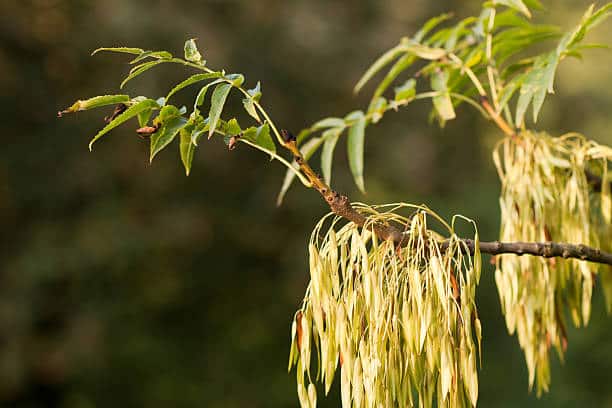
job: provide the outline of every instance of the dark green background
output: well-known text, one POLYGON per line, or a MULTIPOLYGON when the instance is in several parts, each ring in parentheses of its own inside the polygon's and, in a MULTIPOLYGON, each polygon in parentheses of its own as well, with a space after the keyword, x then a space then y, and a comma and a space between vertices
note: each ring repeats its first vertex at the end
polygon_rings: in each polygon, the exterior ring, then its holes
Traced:
MULTIPOLYGON (((296 407, 295 376, 286 373, 292 316, 307 286, 307 242, 312 226, 328 210, 316 194, 295 185, 281 209, 273 204, 285 170, 244 145, 230 153, 220 142, 203 143, 197 152, 191 177, 185 177, 174 145, 148 166, 148 145, 133 134, 132 124, 113 132, 88 153, 87 141, 103 124, 104 111, 80 113, 57 121, 55 113, 80 98, 115 92, 128 67, 127 58, 115 55, 88 56, 92 48, 125 45, 182 52, 183 40, 196 36, 209 65, 245 74, 249 85, 262 80, 265 104, 280 125, 295 131, 326 115, 342 115, 367 104, 369 90, 357 97, 350 92, 359 76, 378 54, 415 29, 427 18, 449 9, 461 17, 479 12, 477 1, 283 1, 1 0, 0 5, 0 101, 2 132, 0 167, 0 405, 10 407, 296 407)), ((382 123, 368 129, 366 152, 366 197, 356 192, 348 173, 344 148, 338 148, 334 177, 336 187, 356 200, 378 203, 398 201, 424 202, 447 217, 457 212, 476 219, 484 239, 495 239, 498 223, 498 183, 489 153, 501 134, 466 107, 443 131, 427 123, 428 101, 386 116, 382 123)), ((515 338, 507 336, 490 267, 487 263, 479 293, 479 308, 484 330, 484 351, 480 390, 480 406, 612 406, 612 326, 605 314, 600 290, 595 290, 592 322, 587 330, 572 330, 564 367, 555 358, 551 393, 539 400, 528 392, 526 366, 515 338)), ((597 140, 611 144, 612 75, 610 51, 592 51, 585 62, 565 61, 538 126, 556 133, 578 130, 597 140)), ((186 73, 181 67, 162 67, 130 83, 130 94, 161 95, 186 73)), ((548 1, 549 12, 536 17, 571 27, 589 3, 585 1, 548 1)), ((590 37, 594 42, 612 39, 612 25, 606 22, 590 37)), ((320 400, 322 406, 339 406, 338 394, 320 400)), ((184 103, 194 95, 183 92, 184 103)))

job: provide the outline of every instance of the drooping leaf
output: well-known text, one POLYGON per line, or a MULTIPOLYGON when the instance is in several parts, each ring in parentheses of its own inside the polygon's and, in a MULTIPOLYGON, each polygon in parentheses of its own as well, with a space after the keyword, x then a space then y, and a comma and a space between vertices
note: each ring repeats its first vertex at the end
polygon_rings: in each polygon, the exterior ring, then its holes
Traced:
POLYGON ((343 130, 343 127, 338 127, 334 128, 331 128, 322 133, 322 137, 324 141, 321 153, 321 167, 324 180, 327 185, 331 185, 332 168, 333 158, 333 154, 338 140, 343 130))
POLYGON ((211 82, 203 86, 198 93, 195 99, 194 104, 194 111, 197 111, 199 106, 203 104, 205 97, 209 88, 214 85, 224 82, 224 80, 222 79, 218 79, 216 80, 211 82))
POLYGON ((95 108, 103 106, 119 104, 120 103, 127 103, 130 99, 128 95, 103 95, 94 97, 84 100, 80 100, 76 101, 73 105, 66 109, 60 112, 59 114, 71 113, 95 108))
POLYGON ((559 61, 558 55, 555 53, 550 53, 547 59, 545 66, 541 71, 540 76, 540 83, 534 96, 532 108, 533 108, 533 119, 534 123, 537 122, 539 112, 543 104, 547 92, 548 93, 553 93, 554 91, 553 85, 556 71, 559 61))
POLYGON ((144 50, 140 48, 122 47, 102 47, 93 51, 91 55, 94 55, 98 53, 103 51, 121 53, 126 53, 130 54, 137 55, 141 54, 145 52, 144 50))
POLYGON ((179 149, 182 163, 185 169, 186 175, 189 176, 192 165, 195 150, 196 146, 192 142, 192 134, 196 127, 193 123, 188 122, 180 131, 180 138, 179 149))
POLYGON ((191 85, 208 79, 215 78, 219 78, 223 75, 219 72, 208 73, 196 74, 191 76, 178 84, 172 88, 166 96, 167 101, 172 95, 186 87, 191 85))
POLYGON ((344 127, 345 125, 345 121, 341 118, 333 117, 329 117, 321 120, 320 120, 311 126, 312 131, 313 130, 318 130, 322 129, 340 127, 344 127))
POLYGON ((443 71, 434 72, 431 78, 431 86, 433 90, 441 93, 441 94, 432 98, 432 101, 435 109, 440 118, 444 121, 454 119, 456 116, 450 96, 448 88, 448 72, 443 70, 443 71))
POLYGON ((378 86, 373 95, 373 99, 377 97, 382 95, 386 90, 401 73, 414 63, 416 59, 414 55, 407 54, 398 59, 378 86))
POLYGON ((443 22, 448 20, 452 18, 452 13, 445 13, 447 14, 442 14, 434 17, 428 20, 416 34, 412 37, 415 42, 421 42, 430 31, 443 22))
POLYGON ((128 82, 141 74, 157 65, 169 61, 161 59, 160 60, 156 60, 143 63, 135 67, 130 72, 128 76, 124 79, 120 85, 121 89, 128 82))
POLYGON ((196 63, 202 63, 202 57, 198 49, 196 44, 195 39, 190 39, 185 42, 184 47, 184 56, 185 60, 196 63))
POLYGON ((111 130, 125 122, 130 119, 136 116, 141 112, 150 109, 158 107, 156 101, 149 99, 144 99, 135 104, 131 106, 122 113, 116 117, 102 129, 96 134, 89 144, 89 149, 92 150, 93 143, 111 130))
POLYGON ((249 98, 243 98, 242 100, 243 106, 246 112, 253 118, 258 122, 261 123, 261 119, 258 113, 253 100, 251 97, 247 97, 249 98))
POLYGON ((150 149, 150 162, 152 162, 155 156, 162 150, 171 143, 179 132, 187 123, 187 119, 181 116, 180 112, 175 106, 167 105, 161 111, 155 121, 161 127, 151 136, 150 149))
MULTIPOLYGON (((323 141, 323 137, 313 137, 303 144, 299 149, 303 156, 306 161, 311 157, 321 144, 323 141)), ((296 176, 294 172, 288 169, 286 173, 280 190, 276 202, 277 206, 280 206, 289 188, 294 180, 296 176)), ((291 165, 296 169, 299 169, 299 166, 294 160, 291 165)))
POLYGON ((209 113, 209 138, 211 137, 215 130, 226 100, 229 93, 233 85, 226 83, 221 84, 217 85, 213 92, 211 99, 211 107, 209 113))
POLYGON ((354 88, 354 92, 359 92, 362 87, 379 71, 383 68, 390 63, 400 55, 405 52, 405 47, 399 45, 387 51, 376 60, 368 69, 358 81, 354 88))
POLYGON ((365 133, 366 119, 363 112, 358 111, 353 113, 350 119, 354 119, 355 121, 348 131, 347 147, 349 166, 355 182, 357 186, 362 193, 365 193, 364 179, 363 175, 364 163, 364 145, 365 133))

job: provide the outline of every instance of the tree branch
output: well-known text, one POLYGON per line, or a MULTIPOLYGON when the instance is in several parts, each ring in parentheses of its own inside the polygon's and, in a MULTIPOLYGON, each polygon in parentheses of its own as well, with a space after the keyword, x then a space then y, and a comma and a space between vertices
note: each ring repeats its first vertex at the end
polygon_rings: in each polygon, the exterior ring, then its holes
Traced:
MULTIPOLYGON (((580 244, 574 244, 550 242, 481 242, 479 244, 480 252, 493 255, 509 254, 538 256, 548 258, 554 257, 571 258, 605 264, 612 265, 612 253, 608 253, 595 248, 580 244)), ((332 190, 310 166, 298 149, 295 138, 288 132, 282 129, 281 133, 285 142, 283 146, 292 153, 301 170, 312 185, 321 195, 334 213, 360 226, 364 225, 366 221, 365 216, 353 208, 348 197, 332 190)), ((405 235, 400 229, 392 225, 375 224, 373 229, 377 236, 384 240, 391 240, 401 246, 406 244, 405 235)), ((474 254, 475 244, 474 240, 464 239, 463 241, 471 254, 474 254)), ((448 246, 448 242, 442 242, 442 249, 448 246)))

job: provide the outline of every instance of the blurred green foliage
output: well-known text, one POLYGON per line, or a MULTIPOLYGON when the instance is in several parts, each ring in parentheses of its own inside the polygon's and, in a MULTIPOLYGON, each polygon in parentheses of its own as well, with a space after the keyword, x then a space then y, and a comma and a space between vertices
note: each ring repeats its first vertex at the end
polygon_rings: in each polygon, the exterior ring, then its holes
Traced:
MULTIPOLYGON (((283 127, 297 130, 326 115, 340 115, 367 103, 367 95, 356 97, 350 92, 366 66, 404 34, 411 34, 427 17, 450 10, 460 17, 474 13, 479 2, 371 1, 165 1, 8 0, 0 3, 0 103, 3 113, 3 148, 0 153, 0 225, 2 233, 0 285, 0 405, 10 407, 142 407, 272 407, 297 405, 294 378, 286 373, 291 319, 307 285, 306 246, 311 228, 327 208, 314 193, 294 187, 280 209, 273 204, 283 173, 279 163, 269 163, 257 152, 241 147, 229 153, 221 143, 201 144, 191 176, 187 179, 175 152, 163 152, 152 166, 148 164, 148 145, 127 129, 117 130, 88 154, 88 139, 102 124, 103 115, 93 112, 57 121, 54 113, 75 99, 119 89, 120 71, 128 69, 124 58, 88 57, 92 49, 105 45, 130 45, 181 52, 184 39, 195 37, 209 60, 244 73, 249 81, 263 81, 266 106, 283 127)), ((353 187, 347 165, 336 166, 335 185, 356 199, 375 203, 399 201, 424 202, 446 216, 458 212, 477 220, 483 239, 497 237, 499 187, 489 152, 500 134, 467 108, 443 130, 426 124, 427 102, 390 116, 367 132, 365 177, 369 192, 364 197, 353 187)), ((612 330, 597 288, 589 328, 570 331, 565 365, 553 365, 552 392, 539 400, 528 392, 525 364, 516 339, 507 336, 490 267, 484 274, 478 296, 485 344, 480 389, 481 406, 612 406, 608 375, 612 362, 612 330)), ((611 53, 595 50, 582 62, 570 61, 561 66, 555 94, 544 106, 538 126, 554 134, 574 130, 611 145, 609 109, 612 105, 611 53)), ((158 73, 140 77, 126 86, 131 93, 161 94, 183 77, 176 67, 160 67, 158 73)), ((548 1, 549 11, 535 16, 568 27, 579 18, 588 1, 548 1)), ((591 40, 605 43, 612 35, 609 23, 596 30, 591 40)), ((337 406, 337 395, 322 400, 321 406, 337 406)))

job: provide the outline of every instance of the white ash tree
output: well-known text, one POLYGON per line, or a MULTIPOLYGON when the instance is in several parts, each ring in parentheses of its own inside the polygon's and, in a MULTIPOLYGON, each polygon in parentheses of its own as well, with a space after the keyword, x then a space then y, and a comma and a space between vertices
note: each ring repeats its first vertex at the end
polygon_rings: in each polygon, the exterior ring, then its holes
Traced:
POLYGON ((244 144, 259 150, 288 169, 277 200, 279 204, 294 181, 318 192, 332 210, 315 226, 308 249, 311 279, 302 304, 292 320, 289 368, 296 367, 298 397, 302 407, 316 407, 317 394, 327 394, 337 376, 343 407, 418 406, 476 406, 482 331, 475 298, 481 271, 481 253, 495 256, 495 281, 509 334, 516 334, 528 368, 528 383, 540 394, 549 390, 551 350, 562 359, 568 343, 566 325, 585 326, 589 320, 594 283, 603 289, 609 311, 612 307, 612 213, 610 164, 612 149, 577 133, 551 135, 534 127, 546 96, 554 91, 554 78, 559 63, 568 57, 580 58, 586 50, 603 46, 586 42, 585 35, 612 14, 612 3, 598 8, 590 6, 576 26, 567 31, 533 22, 532 11, 542 8, 537 0, 496 0, 485 2, 479 14, 453 23, 450 14, 428 20, 416 34, 404 38, 378 58, 355 85, 356 93, 379 77, 368 108, 322 119, 294 135, 278 126, 263 106, 260 82, 245 87, 245 76, 210 68, 192 39, 185 42, 183 59, 165 52, 125 47, 100 48, 94 51, 132 54, 131 69, 119 87, 154 67, 169 62, 194 72, 159 98, 114 93, 77 101, 59 115, 115 104, 105 126, 91 139, 90 147, 113 129, 133 119, 138 121, 137 134, 150 142, 150 160, 178 139, 179 155, 188 176, 198 144, 214 138, 222 139, 230 150, 244 144), (459 215, 445 221, 427 206, 403 203, 372 205, 354 202, 331 187, 333 156, 339 140, 345 137, 350 170, 359 189, 365 192, 364 145, 366 130, 392 111, 399 111, 421 100, 429 100, 432 106, 430 117, 443 125, 463 109, 475 109, 498 130, 501 138, 491 154, 501 183, 500 199, 501 223, 498 241, 481 241, 474 221, 459 215), (172 105, 172 95, 196 84, 199 88, 191 107, 172 105), (226 101, 239 97, 245 114, 234 117, 223 115, 226 101), (464 222, 473 228, 473 236, 458 236, 456 225, 464 222), (322 176, 309 164, 317 157, 322 176))

